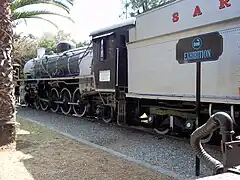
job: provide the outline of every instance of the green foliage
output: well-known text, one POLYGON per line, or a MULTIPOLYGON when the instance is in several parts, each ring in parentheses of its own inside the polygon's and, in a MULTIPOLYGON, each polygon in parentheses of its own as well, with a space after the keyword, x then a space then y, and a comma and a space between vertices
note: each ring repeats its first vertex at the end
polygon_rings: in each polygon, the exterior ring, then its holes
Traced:
POLYGON ((83 41, 85 42, 80 42, 76 43, 76 47, 78 48, 81 47, 86 46, 90 43, 87 41, 83 41))
MULTIPOLYGON (((68 6, 61 1, 51 0, 13 0, 10 5, 11 11, 14 11, 18 9, 26 7, 30 5, 45 4, 49 4, 62 8, 60 9, 64 9, 68 14, 70 11, 70 10, 69 6, 68 6)), ((73 5, 73 0, 65 0, 69 5, 73 5)))
POLYGON ((55 41, 62 41, 67 40, 68 41, 72 41, 72 39, 71 34, 67 33, 63 33, 65 32, 63 30, 59 30, 61 31, 57 31, 59 32, 55 35, 53 37, 55 41))
POLYGON ((172 2, 177 0, 122 0, 122 5, 123 3, 124 10, 121 16, 126 18, 130 15, 132 17, 133 17, 140 14, 148 11, 158 7, 172 2))
POLYGON ((66 41, 73 42, 76 46, 76 48, 86 46, 90 43, 88 41, 78 42, 76 42, 73 38, 72 40, 71 34, 65 33, 61 30, 55 35, 50 33, 46 33, 40 38, 39 43, 39 47, 43 47, 46 48, 46 53, 50 53, 48 52, 52 51, 56 52, 56 44, 61 41, 66 41))
POLYGON ((14 35, 13 50, 13 62, 19 64, 24 65, 26 61, 36 57, 37 55, 37 48, 42 47, 43 47, 47 50, 45 50, 45 54, 50 54, 53 52, 57 53, 56 46, 59 41, 69 41, 75 43, 77 48, 78 47, 86 46, 90 43, 88 41, 80 42, 76 42, 76 41, 72 39, 71 35, 67 33, 63 33, 65 32, 61 30, 56 34, 48 33, 44 33, 42 37, 38 38, 37 38, 30 34, 27 36, 21 36, 16 34, 14 35))
POLYGON ((55 52, 56 52, 56 41, 52 39, 46 39, 42 38, 39 40, 38 47, 44 47, 46 50, 46 54, 50 54, 52 51, 55 52))
POLYGON ((38 47, 42 47, 46 48, 46 54, 52 53, 51 52, 51 51, 56 52, 56 46, 58 42, 63 41, 71 41, 75 43, 75 42, 71 37, 71 35, 67 33, 63 33, 65 32, 61 30, 55 35, 51 33, 44 33, 44 34, 39 40, 38 47))
POLYGON ((14 33, 13 49, 12 53, 12 57, 13 63, 23 65, 25 61, 26 61, 35 57, 36 57, 37 53, 36 54, 37 43, 37 39, 33 36, 32 35, 24 36, 23 37, 19 35, 15 34, 14 33))

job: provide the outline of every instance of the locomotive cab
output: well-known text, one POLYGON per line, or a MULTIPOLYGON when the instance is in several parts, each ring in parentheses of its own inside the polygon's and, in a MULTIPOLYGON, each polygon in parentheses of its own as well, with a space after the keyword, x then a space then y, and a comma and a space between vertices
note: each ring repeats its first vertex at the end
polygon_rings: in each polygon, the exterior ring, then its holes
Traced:
POLYGON ((116 87, 127 87, 128 83, 127 82, 127 51, 126 44, 128 41, 128 29, 135 25, 135 19, 131 19, 122 22, 113 26, 102 29, 96 31, 91 33, 93 44, 93 70, 95 78, 96 84, 96 90, 98 91, 111 92, 115 92, 116 87))

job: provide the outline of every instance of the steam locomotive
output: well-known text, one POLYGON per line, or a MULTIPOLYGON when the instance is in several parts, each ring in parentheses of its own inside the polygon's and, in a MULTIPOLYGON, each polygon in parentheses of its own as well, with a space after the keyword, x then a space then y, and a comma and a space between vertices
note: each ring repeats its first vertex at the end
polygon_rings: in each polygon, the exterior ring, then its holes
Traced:
MULTIPOLYGON (((206 0, 182 0, 173 2, 114 25, 93 31, 90 35, 92 39, 88 46, 80 48, 73 48, 68 42, 60 42, 57 47, 58 53, 47 55, 29 60, 24 67, 24 78, 19 78, 20 88, 20 93, 24 102, 44 111, 61 112, 65 114, 73 114, 79 117, 91 116, 108 123, 115 121, 118 125, 133 126, 142 126, 153 129, 160 134, 166 134, 189 135, 195 130, 196 126, 205 123, 212 114, 219 111, 224 111, 230 114, 235 123, 236 135, 239 134, 240 76, 239 52, 240 40, 240 12, 238 8, 240 4, 239 0, 224 1, 214 0, 210 1, 206 0), (195 62, 199 60, 212 60, 202 64, 201 112, 199 122, 196 122, 195 83, 195 62)), ((214 134, 210 134, 203 142, 209 142, 214 134)))

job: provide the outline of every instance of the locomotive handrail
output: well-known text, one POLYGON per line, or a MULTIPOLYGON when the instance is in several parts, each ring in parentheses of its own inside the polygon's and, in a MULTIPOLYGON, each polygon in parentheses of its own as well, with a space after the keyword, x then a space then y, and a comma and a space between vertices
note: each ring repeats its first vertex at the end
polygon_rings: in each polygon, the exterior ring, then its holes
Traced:
POLYGON ((73 74, 71 73, 70 64, 70 58, 72 57, 68 57, 67 62, 67 66, 69 74, 73 74))
MULTIPOLYGON (((43 59, 45 58, 41 58, 40 62, 42 63, 40 63, 43 69, 48 75, 51 79, 52 77, 49 73, 45 68, 43 64, 43 59)), ((45 57, 46 59, 48 58, 46 57, 45 57)))
POLYGON ((81 58, 79 54, 79 60, 78 60, 78 64, 80 64, 82 60, 85 56, 87 56, 89 52, 88 51, 89 50, 90 46, 92 44, 92 41, 91 40, 87 48, 86 49, 83 54, 81 58), (87 53, 86 52, 87 52, 87 53), (86 53, 86 54, 85 53, 86 53))
POLYGON ((117 64, 116 71, 116 86, 118 86, 118 80, 119 66, 119 48, 116 48, 117 52, 116 60, 117 58, 116 66, 117 64))

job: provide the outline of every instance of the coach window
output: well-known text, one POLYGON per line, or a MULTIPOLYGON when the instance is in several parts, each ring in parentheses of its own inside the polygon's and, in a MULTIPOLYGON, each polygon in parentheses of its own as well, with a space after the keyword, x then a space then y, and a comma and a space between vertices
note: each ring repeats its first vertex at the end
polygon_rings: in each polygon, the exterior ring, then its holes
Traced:
POLYGON ((126 46, 126 39, 125 35, 120 35, 120 46, 124 46, 122 47, 126 46))
POLYGON ((105 38, 101 39, 100 46, 100 52, 101 50, 100 57, 100 61, 102 61, 106 59, 107 59, 107 37, 103 37, 105 38))

